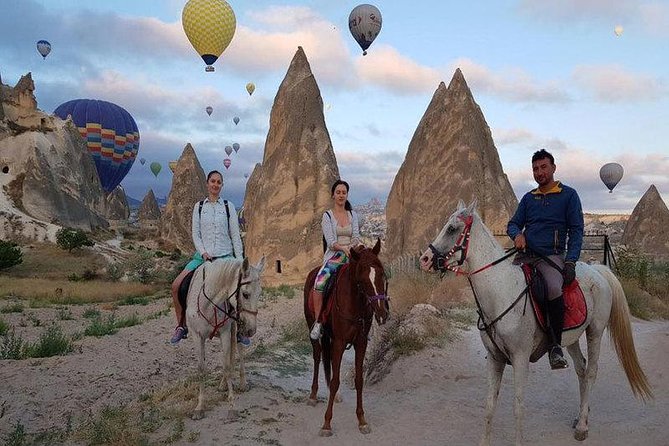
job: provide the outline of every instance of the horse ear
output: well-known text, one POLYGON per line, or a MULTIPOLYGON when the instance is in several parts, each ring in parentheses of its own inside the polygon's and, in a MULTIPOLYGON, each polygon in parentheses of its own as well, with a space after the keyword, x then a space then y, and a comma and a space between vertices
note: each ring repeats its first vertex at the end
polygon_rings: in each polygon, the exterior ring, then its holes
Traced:
POLYGON ((377 255, 380 253, 381 247, 381 242, 380 238, 377 238, 377 241, 372 250, 375 255, 377 255))
POLYGON ((467 208, 467 213, 471 215, 472 214, 476 211, 478 203, 478 199, 476 198, 475 198, 473 200, 467 208))
POLYGON ((466 206, 463 200, 459 198, 456 211, 459 211, 465 208, 466 206))
POLYGON ((264 270, 265 264, 266 259, 264 255, 263 256, 256 266, 256 270, 257 268, 259 272, 262 272, 264 270))

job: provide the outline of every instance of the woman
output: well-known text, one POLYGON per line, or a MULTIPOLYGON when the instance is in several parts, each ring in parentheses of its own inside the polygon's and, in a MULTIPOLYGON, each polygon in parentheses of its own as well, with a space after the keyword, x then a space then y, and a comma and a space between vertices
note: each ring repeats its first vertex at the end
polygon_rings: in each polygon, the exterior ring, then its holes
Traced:
POLYGON ((227 257, 231 258, 242 259, 242 244, 235 206, 230 202, 226 202, 219 197, 223 186, 223 179, 221 173, 215 170, 208 173, 206 183, 208 195, 205 200, 195 203, 192 216, 192 237, 196 250, 192 260, 185 267, 172 283, 171 289, 177 322, 177 326, 170 342, 175 345, 188 334, 184 313, 178 298, 178 290, 185 276, 206 261, 227 257))
POLYGON ((331 191, 334 207, 323 214, 321 225, 327 248, 323 258, 323 264, 316 277, 312 297, 316 318, 310 334, 311 339, 316 340, 320 338, 322 325, 320 320, 323 298, 323 293, 330 278, 343 265, 349 261, 350 255, 350 249, 360 243, 359 223, 357 214, 353 211, 348 199, 349 186, 347 182, 338 179, 332 186, 331 191))

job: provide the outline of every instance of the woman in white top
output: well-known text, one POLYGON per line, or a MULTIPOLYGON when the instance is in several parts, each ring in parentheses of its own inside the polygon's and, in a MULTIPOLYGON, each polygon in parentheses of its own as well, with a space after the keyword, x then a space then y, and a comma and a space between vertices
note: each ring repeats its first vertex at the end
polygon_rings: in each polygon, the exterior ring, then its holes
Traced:
POLYGON ((223 186, 223 179, 221 173, 215 170, 208 173, 207 178, 207 187, 208 195, 205 200, 195 203, 192 216, 192 236, 196 251, 192 259, 172 283, 171 289, 177 322, 177 326, 170 342, 174 344, 178 343, 188 332, 185 322, 184 312, 178 297, 178 290, 185 276, 206 261, 226 257, 242 259, 242 244, 236 210, 231 202, 226 202, 219 197, 223 186))
POLYGON ((338 179, 332 186, 331 190, 334 206, 323 214, 321 225, 327 248, 323 258, 323 264, 316 277, 312 294, 316 319, 309 336, 316 341, 320 337, 322 324, 321 313, 323 298, 323 293, 330 278, 343 265, 349 261, 350 255, 350 249, 360 243, 359 223, 357 214, 353 211, 348 199, 349 186, 347 182, 338 179))

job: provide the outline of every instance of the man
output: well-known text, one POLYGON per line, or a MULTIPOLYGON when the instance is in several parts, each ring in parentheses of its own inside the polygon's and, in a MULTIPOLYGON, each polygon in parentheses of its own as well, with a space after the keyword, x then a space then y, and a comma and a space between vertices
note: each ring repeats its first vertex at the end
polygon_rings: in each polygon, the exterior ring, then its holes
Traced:
POLYGON ((564 317, 564 303, 562 288, 572 283, 575 278, 575 264, 579 257, 582 245, 584 224, 581 204, 577 192, 572 188, 554 179, 556 168, 553 155, 543 149, 534 153, 532 160, 533 175, 538 187, 523 196, 514 215, 507 225, 507 233, 519 251, 514 263, 531 263, 541 272, 546 282, 548 305, 549 334, 551 338, 551 345, 549 349, 549 361, 552 369, 567 368, 568 364, 560 347, 564 317), (547 261, 541 259, 537 254, 547 257, 563 271, 561 273, 547 261))

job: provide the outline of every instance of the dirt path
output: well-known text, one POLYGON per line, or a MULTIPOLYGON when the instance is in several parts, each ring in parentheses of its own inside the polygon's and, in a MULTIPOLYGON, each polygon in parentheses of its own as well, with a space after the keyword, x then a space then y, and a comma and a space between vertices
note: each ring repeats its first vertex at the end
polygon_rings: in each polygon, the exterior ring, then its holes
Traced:
MULTIPOLYGON (((186 420, 184 432, 199 432, 197 440, 189 443, 185 436, 176 444, 272 444, 290 445, 379 444, 425 445, 438 444, 461 445, 478 444, 486 386, 484 351, 476 329, 462 332, 460 339, 443 349, 429 349, 418 354, 400 359, 382 382, 365 388, 365 406, 372 433, 364 436, 358 432, 355 414, 355 391, 344 385, 342 389, 344 401, 336 406, 333 421, 334 437, 328 439, 317 437, 325 409, 325 391, 321 388, 322 403, 313 409, 305 404, 312 372, 300 370, 307 357, 295 359, 297 373, 281 375, 269 365, 251 364, 248 371, 251 390, 236 397, 233 413, 227 403, 208 408, 205 420, 186 420)), ((127 403, 154 389, 174 381, 175 377, 194 373, 195 343, 190 339, 176 348, 166 344, 172 324, 171 317, 165 316, 102 338, 86 338, 80 342, 82 351, 65 356, 36 360, 0 361, 0 404, 4 403, 0 429, 1 439, 18 420, 31 432, 62 426, 67 413, 78 417, 97 412, 106 405, 127 403)), ((589 439, 586 445, 666 445, 669 431, 664 419, 669 412, 669 322, 634 322, 635 339, 640 360, 654 388, 656 400, 645 406, 633 398, 625 377, 606 338, 603 344, 598 380, 592 395, 589 439)), ((531 367, 526 394, 526 439, 528 444, 560 445, 573 443, 571 422, 577 411, 578 393, 574 370, 551 372, 543 359, 531 367)), ((278 337, 281 327, 301 314, 300 298, 271 302, 261 310, 256 342, 268 342, 278 337)), ((505 374, 494 429, 494 445, 513 445, 512 375, 509 367, 505 374)), ((212 367, 218 363, 215 343, 208 343, 212 367)), ((153 311, 166 303, 161 301, 144 311, 153 311)))

